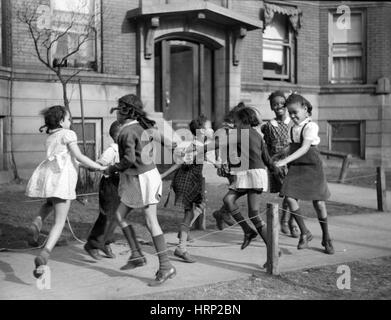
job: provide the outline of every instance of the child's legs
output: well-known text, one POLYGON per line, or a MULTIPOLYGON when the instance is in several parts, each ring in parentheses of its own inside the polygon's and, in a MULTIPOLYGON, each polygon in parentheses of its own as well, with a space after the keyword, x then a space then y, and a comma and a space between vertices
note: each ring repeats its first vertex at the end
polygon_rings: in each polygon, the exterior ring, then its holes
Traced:
POLYGON ((163 234, 159 223, 157 217, 157 206, 155 205, 151 205, 145 208, 145 216, 146 222, 148 229, 153 237, 158 236, 163 234))
POLYGON ((186 251, 186 245, 188 236, 190 229, 190 224, 193 220, 194 214, 193 210, 189 209, 185 209, 184 218, 180 227, 179 234, 179 247, 182 251, 186 251))
POLYGON ((301 217, 300 206, 299 208, 298 200, 290 197, 287 197, 285 198, 288 205, 289 209, 297 223, 300 229, 302 235, 308 232, 308 230, 305 224, 303 217, 301 217))
POLYGON ((287 200, 285 197, 282 203, 282 206, 284 210, 286 210, 287 211, 282 211, 281 218, 281 224, 286 223, 291 220, 293 219, 293 217, 287 209, 288 209, 288 205, 287 200))
POLYGON ((326 205, 325 201, 321 201, 315 200, 313 201, 313 205, 318 217, 318 219, 326 219, 327 217, 327 212, 326 205))
POLYGON ((54 207, 55 217, 55 222, 49 234, 45 247, 49 252, 52 251, 62 233, 69 210, 71 202, 71 200, 64 200, 56 198, 51 200, 54 207))
POLYGON ((259 215, 260 214, 259 210, 261 202, 261 192, 259 192, 251 190, 248 194, 248 208, 249 216, 257 231, 263 240, 266 245, 267 243, 267 234, 266 225, 259 215))
POLYGON ((42 225, 45 220, 53 210, 54 208, 52 203, 49 199, 45 204, 42 205, 40 209, 38 214, 34 220, 32 224, 37 227, 37 231, 41 231, 42 227, 42 225))
POLYGON ((313 200, 313 205, 317 214, 318 218, 322 231, 323 236, 322 239, 324 241, 329 240, 330 238, 328 227, 327 212, 326 205, 325 201, 321 201, 315 200, 314 202, 313 200))
POLYGON ((249 217, 256 228, 257 228, 263 225, 263 222, 259 215, 259 211, 261 202, 261 194, 262 193, 251 190, 252 191, 249 191, 247 196, 248 208, 249 217))
POLYGON ((229 190, 223 200, 226 207, 236 222, 240 225, 242 229, 245 234, 250 234, 254 232, 252 229, 245 220, 243 216, 242 216, 236 203, 237 200, 241 197, 245 195, 247 193, 242 192, 238 192, 233 190, 229 190))
POLYGON ((122 228, 126 228, 128 224, 124 218, 129 212, 131 209, 121 202, 118 207, 115 213, 115 219, 120 227, 122 228))
POLYGON ((109 244, 113 242, 114 242, 113 235, 118 224, 117 223, 116 219, 112 217, 113 218, 110 218, 105 231, 104 238, 104 244, 109 244))
POLYGON ((159 260, 159 270, 171 270, 172 266, 168 257, 167 249, 165 239, 159 223, 157 217, 157 205, 150 205, 145 208, 145 215, 147 226, 152 236, 154 244, 159 260))

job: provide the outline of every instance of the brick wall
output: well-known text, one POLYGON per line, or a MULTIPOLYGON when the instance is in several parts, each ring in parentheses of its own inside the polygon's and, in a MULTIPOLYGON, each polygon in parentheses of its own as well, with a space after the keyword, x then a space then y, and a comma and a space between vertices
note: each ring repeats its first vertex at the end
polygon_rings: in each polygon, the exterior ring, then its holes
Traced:
POLYGON ((132 75, 136 74, 136 54, 137 50, 136 41, 136 34, 135 23, 130 23, 126 18, 127 11, 138 7, 140 0, 104 0, 103 18, 103 45, 102 49, 103 57, 103 71, 106 73, 110 73, 122 75, 132 75))
MULTIPOLYGON (((258 83, 262 82, 263 78, 262 41, 262 37, 263 35, 262 30, 254 30, 247 33, 242 45, 242 55, 240 63, 241 64, 242 82, 258 83)), ((233 0, 231 3, 231 9, 237 12, 247 16, 255 20, 260 20, 261 9, 263 6, 263 1, 245 0, 233 0)))
POLYGON ((308 1, 308 4, 301 3, 297 6, 302 11, 301 28, 298 33, 297 40, 297 83, 304 85, 319 85, 319 75, 320 77, 319 66, 320 50, 319 35, 320 31, 319 26, 319 6, 308 1))

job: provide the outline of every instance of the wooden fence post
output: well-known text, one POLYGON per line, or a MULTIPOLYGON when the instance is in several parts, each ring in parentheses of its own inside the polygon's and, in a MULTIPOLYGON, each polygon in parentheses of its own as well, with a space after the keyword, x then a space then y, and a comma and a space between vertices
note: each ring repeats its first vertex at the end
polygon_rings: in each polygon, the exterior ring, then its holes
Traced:
POLYGON ((342 166, 339 178, 339 183, 344 183, 347 175, 348 169, 349 166, 352 158, 352 155, 350 154, 348 154, 343 160, 342 166))
POLYGON ((387 199, 386 194, 387 196, 386 189, 386 178, 385 171, 384 167, 380 166, 382 167, 377 167, 377 180, 376 178, 377 184, 377 203, 378 211, 383 211, 381 212, 387 211, 387 199))
POLYGON ((278 245, 279 239, 279 209, 278 204, 268 203, 267 206, 267 259, 268 263, 267 266, 267 273, 274 275, 279 275, 279 243, 278 245))

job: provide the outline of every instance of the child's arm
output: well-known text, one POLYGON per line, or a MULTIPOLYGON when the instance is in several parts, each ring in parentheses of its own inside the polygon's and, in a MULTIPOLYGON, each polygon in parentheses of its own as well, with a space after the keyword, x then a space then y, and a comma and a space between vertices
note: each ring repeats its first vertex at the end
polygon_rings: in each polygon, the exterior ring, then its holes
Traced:
POLYGON ((128 168, 134 163, 135 163, 136 159, 135 149, 137 137, 136 135, 129 132, 123 143, 124 147, 124 155, 120 160, 120 162, 113 165, 108 168, 105 173, 110 175, 116 172, 122 172, 126 170, 128 168))
POLYGON ((181 166, 181 164, 176 164, 172 166, 168 169, 168 170, 161 174, 161 178, 162 180, 174 172, 178 170, 181 166))
POLYGON ((97 170, 101 170, 102 171, 106 169, 108 167, 105 167, 97 163, 81 153, 79 146, 78 147, 77 143, 72 143, 68 145, 68 147, 70 151, 72 156, 83 165, 90 168, 97 170))
POLYGON ((279 167, 285 166, 291 162, 301 157, 307 153, 311 146, 312 142, 312 140, 306 139, 304 139, 302 146, 295 152, 286 158, 282 160, 277 162, 276 165, 279 167))

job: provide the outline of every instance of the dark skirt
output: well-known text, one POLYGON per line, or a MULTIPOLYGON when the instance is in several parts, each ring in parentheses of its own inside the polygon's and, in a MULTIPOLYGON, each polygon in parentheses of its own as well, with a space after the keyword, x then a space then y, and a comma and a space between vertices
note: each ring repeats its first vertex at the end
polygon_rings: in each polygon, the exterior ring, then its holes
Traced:
POLYGON ((202 173, 203 165, 194 164, 190 165, 183 165, 176 173, 173 180, 172 184, 172 188, 175 193, 175 204, 182 206, 186 210, 190 210, 193 208, 193 204, 199 205, 204 201, 203 178, 202 173))
POLYGON ((99 202, 100 212, 105 215, 109 217, 113 217, 120 203, 120 199, 118 194, 119 176, 118 174, 107 177, 103 176, 101 179, 99 187, 99 202))
MULTIPOLYGON (((298 159, 288 165, 288 173, 284 180, 281 190, 281 195, 295 199, 311 201, 315 200, 324 201, 329 199, 330 195, 325 175, 323 170, 323 166, 318 149, 315 147, 311 147, 307 153, 298 159)), ((300 144, 292 144, 290 154, 294 153, 300 146, 300 144)))

